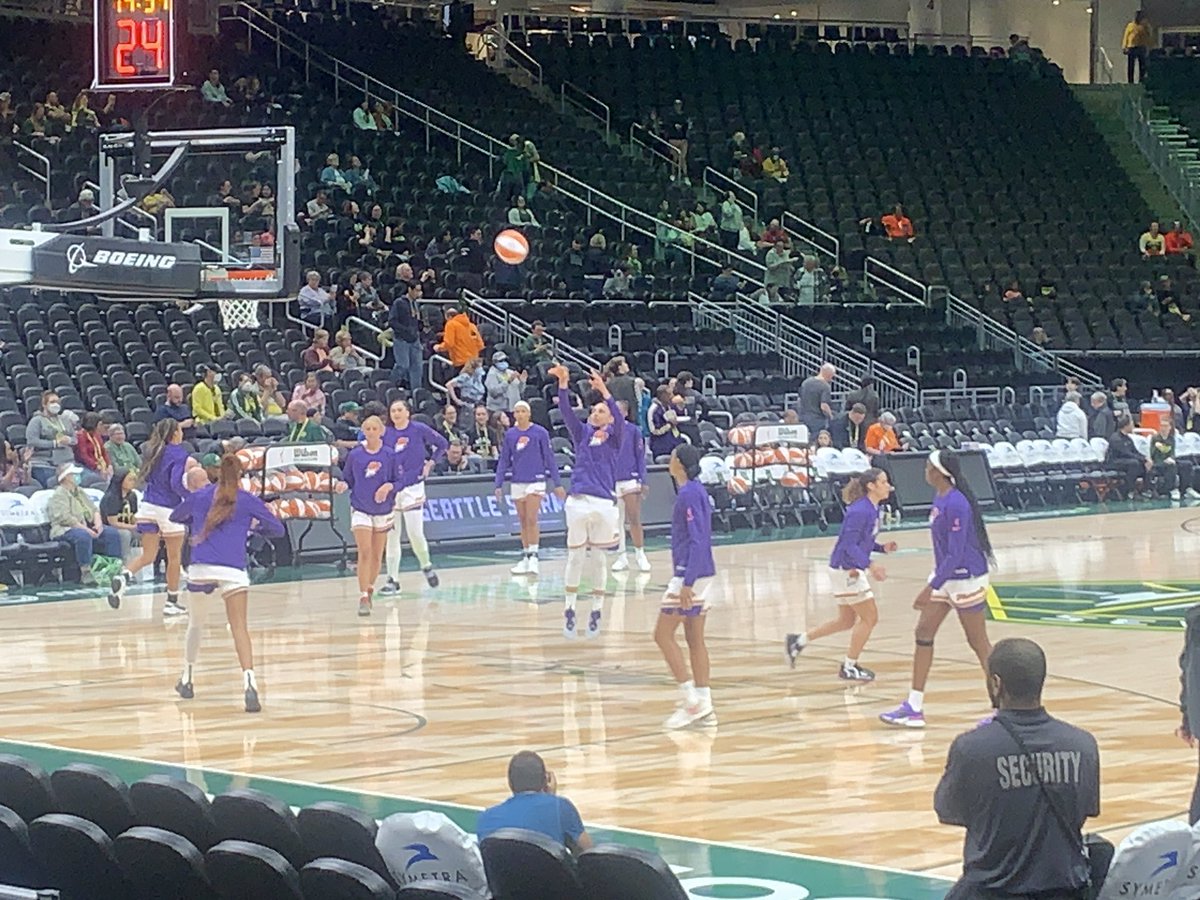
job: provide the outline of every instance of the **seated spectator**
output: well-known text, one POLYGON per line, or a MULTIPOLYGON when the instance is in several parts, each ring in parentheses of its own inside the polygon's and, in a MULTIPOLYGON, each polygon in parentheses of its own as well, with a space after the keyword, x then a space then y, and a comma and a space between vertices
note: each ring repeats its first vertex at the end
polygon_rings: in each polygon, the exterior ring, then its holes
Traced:
POLYGON ((351 155, 349 162, 349 168, 342 173, 351 190, 372 195, 378 190, 378 186, 373 178, 369 169, 365 168, 359 156, 351 155))
POLYGON ((1015 303, 1028 302, 1022 290, 1018 279, 1014 278, 1002 294, 1002 300, 1006 303, 1015 303))
POLYGON ((272 373, 268 366, 261 364, 255 367, 254 375, 258 388, 258 396, 264 417, 268 419, 275 418, 283 421, 287 420, 286 411, 287 401, 278 385, 278 380, 272 373))
POLYGON ((881 219, 881 224, 889 240, 898 240, 902 239, 911 242, 915 240, 915 233, 912 222, 905 214, 901 205, 896 203, 891 214, 884 215, 881 219))
POLYGON ((457 307, 451 306, 445 310, 445 324, 441 341, 433 346, 436 353, 444 353, 455 367, 461 367, 471 360, 478 358, 484 347, 484 342, 478 329, 465 311, 460 311, 457 307))
POLYGON ((340 159, 338 153, 329 153, 326 158, 326 165, 321 171, 319 177, 320 182, 327 188, 351 192, 351 186, 340 166, 340 159))
POLYGON ((72 130, 91 132, 98 131, 100 127, 97 115, 89 106, 89 94, 85 91, 79 91, 72 105, 70 124, 72 130))
POLYGON ((655 392, 654 399, 651 403, 647 414, 650 433, 649 444, 652 457, 656 460, 664 456, 670 456, 674 449, 684 441, 677 425, 678 416, 674 408, 674 398, 668 385, 660 385, 655 392))
POLYGON ((1181 398, 1184 418, 1183 423, 1183 430, 1190 432, 1200 431, 1200 388, 1190 387, 1185 390, 1181 398))
POLYGON ((225 88, 221 82, 219 70, 214 68, 209 71, 206 81, 201 86, 200 93, 203 101, 229 107, 232 103, 225 88))
POLYGON ((384 131, 393 131, 392 105, 381 100, 377 100, 372 111, 372 117, 375 122, 377 130, 384 131))
POLYGON ((373 131, 377 130, 377 125, 374 118, 371 114, 370 107, 370 98, 364 98, 360 104, 356 107, 352 115, 352 121, 356 129, 367 131, 373 131))
POLYGON ((1091 412, 1088 422, 1088 438, 1100 437, 1108 440, 1116 429, 1115 417, 1108 405, 1108 396, 1102 391, 1096 391, 1091 396, 1090 400, 1091 412))
POLYGON ((619 261, 619 265, 624 266, 631 274, 635 279, 648 281, 652 281, 652 278, 644 278, 643 266, 640 256, 638 245, 630 243, 627 247, 623 258, 619 261))
POLYGON ((428 263, 432 266, 446 266, 454 249, 454 241, 451 229, 446 228, 438 235, 430 239, 425 248, 424 255, 428 263))
POLYGON ((333 433, 335 445, 340 448, 350 449, 358 445, 362 438, 361 425, 363 418, 361 405, 354 401, 346 401, 338 406, 338 415, 333 424, 333 433))
POLYGON ((167 389, 164 403, 160 404, 155 413, 154 420, 158 421, 169 418, 174 419, 179 422, 187 437, 196 424, 192 409, 184 400, 184 393, 182 387, 177 384, 169 384, 167 389))
POLYGON ((453 403, 447 403, 435 424, 436 430, 449 441, 463 440, 463 433, 459 426, 459 418, 458 407, 453 403))
POLYGON ((1175 221, 1171 230, 1164 236, 1165 252, 1169 255, 1190 255, 1193 249, 1193 236, 1185 229, 1180 221, 1175 221))
POLYGON ((361 215, 361 208, 357 202, 353 200, 347 199, 342 202, 340 210, 341 216, 352 221, 357 221, 361 215))
POLYGON ((763 176, 784 183, 788 180, 790 173, 786 160, 781 157, 779 147, 773 147, 769 156, 763 159, 761 166, 763 176))
POLYGON ((604 297, 612 299, 622 299, 631 297, 633 290, 633 279, 629 272, 622 265, 613 270, 612 274, 604 281, 602 292, 604 297))
POLYGON ((486 406, 490 412, 511 411, 516 402, 520 401, 527 379, 526 370, 516 370, 511 367, 506 353, 497 350, 492 357, 492 365, 485 378, 486 406))
POLYGON ((834 447, 834 442, 833 437, 830 431, 826 429, 820 429, 817 434, 815 445, 818 449, 823 448, 830 448, 834 447))
POLYGON ((485 404, 479 403, 474 407, 472 424, 464 431, 469 451, 483 459, 493 459, 497 457, 500 443, 493 442, 489 425, 489 412, 485 404))
POLYGON ((1183 429, 1184 417, 1183 410, 1177 402, 1173 389, 1168 387, 1161 390, 1160 395, 1163 402, 1167 404, 1169 408, 1172 421, 1176 430, 1183 429))
POLYGON ((1139 239, 1138 245, 1139 251, 1145 259, 1165 255, 1165 240, 1160 231, 1159 223, 1155 221, 1150 223, 1149 230, 1143 233, 1139 239))
POLYGON ((239 376, 238 384, 235 390, 230 394, 230 409, 235 420, 247 420, 260 423, 264 420, 264 414, 259 395, 259 387, 252 376, 246 372, 239 376))
POLYGON ((895 430, 896 416, 890 412, 883 412, 875 423, 869 426, 865 439, 864 450, 870 456, 894 452, 900 449, 900 442, 895 430))
POLYGON ((444 815, 429 810, 415 813, 394 813, 380 822, 375 843, 395 882, 401 885, 430 882, 445 882, 462 885, 480 897, 489 896, 486 876, 477 841, 444 815), (425 853, 414 853, 414 848, 421 848, 425 853))
POLYGON ((226 417, 226 410, 220 386, 221 374, 212 366, 203 366, 200 373, 202 379, 192 387, 190 403, 196 424, 203 425, 226 417))
POLYGON ((473 358, 467 361, 457 375, 446 382, 446 391, 450 402, 456 406, 473 406, 483 403, 486 395, 485 379, 481 359, 473 358))
POLYGON ((343 330, 336 334, 336 345, 330 352, 330 361, 335 371, 358 371, 367 372, 372 370, 366 356, 363 355, 361 350, 354 345, 349 331, 343 330))
POLYGON ((321 287, 321 274, 315 270, 307 272, 306 283, 299 290, 297 299, 300 307, 301 317, 307 321, 318 323, 322 322, 327 318, 332 318, 335 312, 333 298, 328 291, 321 287))
MULTIPOLYGON (((39 137, 44 138, 48 137, 47 131, 50 126, 46 117, 45 106, 41 103, 34 103, 30 114, 23 124, 21 130, 21 134, 27 137, 39 137)), ((54 142, 58 138, 51 138, 54 142)))
POLYGON ((744 132, 739 130, 732 134, 727 144, 727 148, 731 164, 726 174, 735 177, 743 173, 743 164, 751 156, 752 148, 744 132))
POLYGON ((1132 417, 1126 413, 1117 417, 1117 430, 1109 439, 1105 462, 1105 466, 1116 470, 1124 476, 1124 495, 1131 500, 1136 496, 1138 480, 1146 476, 1151 467, 1151 461, 1139 452, 1131 437, 1134 426, 1132 417))
POLYGON ((785 248, 790 249, 791 244, 790 237, 782 226, 779 218, 774 218, 769 221, 767 228, 762 231, 756 243, 760 249, 768 249, 780 245, 785 248))
POLYGON ((713 241, 718 240, 718 232, 717 223, 713 215, 702 201, 697 200, 692 215, 692 226, 691 230, 693 234, 706 240, 713 241))
POLYGON ((499 449, 502 446, 505 434, 512 425, 512 421, 508 411, 502 410, 492 411, 489 417, 488 428, 491 445, 499 449))
POLYGON ((310 418, 307 406, 304 401, 294 400, 287 406, 287 416, 289 423, 289 429, 285 440, 290 443, 328 443, 328 435, 319 423, 310 418))
POLYGON ((527 365, 535 365, 539 363, 550 362, 553 356, 553 341, 545 332, 544 323, 540 320, 535 320, 531 327, 531 333, 520 342, 519 347, 523 362, 527 365))
POLYGON ((528 206, 524 194, 517 194, 514 199, 513 205, 508 211, 507 218, 509 225, 523 229, 543 227, 532 210, 528 206))
POLYGON ((1150 281, 1141 281, 1137 291, 1125 302, 1125 308, 1130 314, 1149 313, 1157 315, 1159 309, 1154 287, 1150 281))
POLYGON ((1157 432, 1150 440, 1150 460, 1151 464, 1150 477, 1159 493, 1167 493, 1172 501, 1181 499, 1181 485, 1186 489, 1186 496, 1190 499, 1200 498, 1200 494, 1193 488, 1193 466, 1191 460, 1179 460, 1176 455, 1176 431, 1173 423, 1169 418, 1160 419, 1157 432))
POLYGON ((242 201, 237 195, 233 193, 233 187, 230 179, 225 179, 220 182, 215 193, 208 200, 208 205, 216 207, 226 207, 232 210, 240 211, 242 207, 242 201))
POLYGON ((329 348, 329 332, 321 327, 314 332, 311 343, 301 354, 301 362, 306 372, 333 371, 334 367, 330 357, 329 348))
POLYGON ((0 492, 13 492, 22 487, 32 485, 32 476, 30 472, 29 461, 32 454, 32 449, 28 447, 23 447, 19 450, 10 443, 7 438, 3 438, 3 456, 0 460, 0 492))
POLYGON ((845 412, 833 420, 830 431, 833 445, 839 449, 854 448, 865 452, 866 435, 868 430, 866 423, 867 415, 867 409, 862 403, 856 403, 845 412))
POLYGON ((81 582, 89 587, 98 583, 92 572, 93 561, 97 555, 112 559, 120 559, 121 541, 117 529, 105 525, 96 506, 80 486, 82 469, 73 463, 64 463, 56 469, 56 485, 47 507, 50 526, 50 537, 72 547, 76 560, 81 570, 81 582))
POLYGON ((1089 425, 1088 418, 1081 408, 1081 394, 1072 391, 1065 394, 1063 403, 1057 413, 1056 424, 1056 437, 1069 440, 1075 438, 1087 438, 1089 425))
POLYGON ((585 830, 578 812, 574 805, 564 798, 557 797, 557 779, 552 771, 547 770, 541 756, 530 751, 521 751, 511 758, 508 769, 508 783, 513 795, 501 804, 484 810, 477 819, 477 836, 482 839, 503 828, 518 828, 540 833, 565 846, 574 854, 591 848, 593 841, 585 830))
POLYGON ((64 136, 70 129, 71 123, 71 113, 60 101, 56 91, 51 91, 47 94, 44 104, 48 127, 48 133, 60 137, 64 136))
POLYGON ((594 296, 598 291, 594 288, 602 288, 602 279, 607 276, 611 268, 611 261, 607 249, 607 240, 602 232, 598 231, 589 239, 588 247, 584 253, 584 267, 585 285, 588 279, 595 279, 596 283, 591 292, 594 296))
MULTIPOLYGON (((303 403, 310 415, 316 415, 318 418, 324 416, 326 407, 327 399, 325 394, 321 388, 317 373, 309 371, 303 381, 294 387, 291 401, 303 403)), ((289 403, 289 412, 292 405, 289 403)))
POLYGON ((116 530, 120 544, 121 560, 131 559, 133 547, 139 544, 137 527, 135 519, 138 507, 138 499, 136 490, 137 480, 137 469, 128 469, 116 466, 113 471, 112 477, 99 504, 99 510, 103 524, 116 530))
POLYGON ((323 189, 319 189, 316 193, 314 199, 307 202, 306 206, 307 218, 310 223, 318 220, 332 217, 334 213, 328 201, 328 193, 323 189))
POLYGON ((98 413, 89 411, 83 414, 77 434, 74 452, 76 462, 83 470, 81 482, 84 486, 102 485, 107 484, 112 474, 113 467, 107 451, 104 432, 105 426, 98 413))
POLYGON ((379 300, 379 293, 373 282, 373 274, 369 271, 361 271, 353 289, 353 294, 356 307, 363 308, 379 300))
POLYGON ((713 278, 710 288, 710 298, 714 300, 727 300, 732 298, 744 288, 744 283, 734 272, 733 265, 725 264, 719 274, 713 278))
POLYGON ((252 181, 244 186, 241 200, 243 215, 250 216, 275 217, 275 199, 273 195, 273 190, 272 184, 252 181))
POLYGON ((435 465, 432 474, 439 476, 450 476, 464 474, 480 474, 482 470, 478 458, 472 458, 466 455, 462 439, 455 438, 450 440, 446 453, 435 465))
POLYGON ((1158 304, 1158 312, 1161 323, 1170 321, 1170 317, 1174 317, 1186 322, 1191 322, 1191 315, 1183 311, 1179 307, 1175 288, 1172 280, 1169 275, 1164 274, 1159 277, 1155 287, 1155 293, 1158 304))

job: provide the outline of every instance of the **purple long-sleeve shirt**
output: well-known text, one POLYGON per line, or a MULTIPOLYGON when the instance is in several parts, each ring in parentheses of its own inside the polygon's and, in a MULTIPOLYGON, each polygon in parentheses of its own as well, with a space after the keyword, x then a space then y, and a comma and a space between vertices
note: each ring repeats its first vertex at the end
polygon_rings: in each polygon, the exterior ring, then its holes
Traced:
POLYGON ((448 440, 433 429, 423 423, 410 419, 408 426, 402 430, 390 424, 386 427, 383 440, 385 445, 395 451, 402 473, 402 482, 398 485, 401 489, 416 484, 424 480, 424 465, 429 459, 435 462, 445 455, 449 445, 448 440))
POLYGON ((830 559, 830 568, 842 570, 856 569, 862 570, 870 566, 871 552, 884 552, 884 547, 876 541, 879 527, 878 507, 865 496, 853 502, 846 508, 842 525, 830 559))
POLYGON ((929 583, 935 590, 939 589, 949 580, 959 580, 978 577, 988 573, 988 564, 980 546, 974 523, 973 513, 966 497, 954 487, 944 495, 934 496, 930 519, 930 528, 933 547, 935 567, 929 583))
MULTIPOLYGON (((247 537, 253 530, 267 537, 282 536, 285 532, 284 525, 259 497, 238 489, 233 513, 229 518, 206 533, 191 549, 190 563, 229 567, 245 571, 247 566, 246 551, 247 537)), ((171 514, 171 521, 186 525, 196 539, 205 531, 205 523, 214 500, 218 485, 209 485, 185 496, 171 514)))
POLYGON ((616 465, 616 481, 637 480, 645 484, 647 475, 647 467, 645 449, 645 443, 641 430, 637 424, 626 421, 624 425, 625 434, 618 453, 616 465))
POLYGON ((522 430, 515 426, 508 428, 501 445, 495 476, 495 487, 502 487, 506 475, 511 471, 511 482, 518 484, 527 484, 548 480, 556 487, 560 484, 560 477, 552 449, 549 435, 545 428, 532 422, 527 429, 522 430))
POLYGON ((623 418, 615 401, 611 396, 605 401, 614 421, 598 429, 585 421, 581 421, 571 407, 569 395, 565 388, 559 388, 557 397, 558 405, 574 446, 575 460, 571 475, 571 493, 594 496, 608 500, 615 500, 617 457, 624 440, 623 418))
POLYGON ((703 485, 695 480, 689 480, 679 487, 673 508, 671 536, 673 570, 676 577, 681 577, 685 586, 693 586, 698 578, 715 576, 715 564, 712 551, 712 532, 711 527, 712 507, 710 498, 703 485))
POLYGON ((158 463, 146 478, 143 501, 166 508, 176 508, 188 494, 184 484, 184 477, 189 454, 181 444, 167 444, 158 463))
POLYGON ((404 473, 398 454, 385 442, 378 451, 371 453, 363 443, 351 449, 343 467, 343 478, 349 489, 351 509, 370 515, 386 515, 393 511, 395 504, 395 494, 405 486, 404 473), (382 501, 376 501, 375 494, 381 485, 391 483, 396 488, 382 501))

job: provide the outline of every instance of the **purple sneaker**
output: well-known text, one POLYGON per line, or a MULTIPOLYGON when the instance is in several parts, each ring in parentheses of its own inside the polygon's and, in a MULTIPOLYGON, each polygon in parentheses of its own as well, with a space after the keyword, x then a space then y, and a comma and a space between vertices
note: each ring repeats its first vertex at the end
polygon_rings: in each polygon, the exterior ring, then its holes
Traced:
POLYGON ((600 633, 600 626, 602 615, 601 610, 593 610, 590 615, 587 628, 586 637, 590 639, 598 637, 600 633))
POLYGON ((576 617, 575 610, 567 608, 564 612, 564 626, 563 633, 566 638, 572 640, 576 639, 576 617))
POLYGON ((923 711, 914 711, 906 700, 901 706, 892 711, 880 714, 879 719, 884 723, 891 726, 911 728, 925 728, 925 720, 923 711))

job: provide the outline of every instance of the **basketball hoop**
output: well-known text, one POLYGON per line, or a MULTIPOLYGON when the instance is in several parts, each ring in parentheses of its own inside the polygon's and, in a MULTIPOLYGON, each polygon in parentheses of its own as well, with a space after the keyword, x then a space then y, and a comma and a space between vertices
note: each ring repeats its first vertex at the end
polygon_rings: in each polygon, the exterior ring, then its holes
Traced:
POLYGON ((230 331, 241 328, 259 328, 258 311, 258 302, 252 299, 236 298, 218 298, 218 303, 225 331, 230 331))

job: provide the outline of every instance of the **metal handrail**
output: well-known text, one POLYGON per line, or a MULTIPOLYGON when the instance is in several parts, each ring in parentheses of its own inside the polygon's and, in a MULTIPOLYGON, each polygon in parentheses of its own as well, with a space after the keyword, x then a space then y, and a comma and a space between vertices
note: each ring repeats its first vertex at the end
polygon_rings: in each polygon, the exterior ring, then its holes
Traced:
POLYGON ((682 152, 668 141, 659 136, 652 133, 644 126, 636 122, 631 124, 629 134, 630 145, 639 147, 649 153, 662 159, 678 174, 682 173, 682 152), (645 137, 638 137, 639 132, 645 137))
POLYGON ((611 131, 611 109, 609 105, 584 89, 564 79, 560 87, 560 112, 565 114, 568 104, 597 120, 603 127, 605 138, 609 138, 611 131), (568 96, 568 91, 586 99, 587 102, 568 96), (588 106, 589 101, 593 107, 588 106))
POLYGON ((1096 51, 1096 60, 1099 65, 1101 79, 1103 83, 1110 84, 1114 83, 1114 65, 1105 48, 1098 45, 1096 51))
POLYGON ((1156 113, 1157 108, 1147 101, 1141 88, 1135 87, 1124 91, 1121 108, 1122 118, 1135 144, 1168 191, 1178 203, 1193 231, 1200 220, 1200 167, 1197 163, 1197 151, 1187 130, 1165 113, 1156 113))
MULTIPOLYGON (((532 333, 532 323, 512 313, 497 301, 485 298, 469 290, 463 290, 463 298, 469 305, 471 314, 482 320, 488 321, 500 328, 504 343, 515 344, 532 333)), ((586 371, 599 370, 602 364, 589 354, 551 335, 555 356, 568 364, 573 364, 586 371)))
POLYGON ((918 305, 927 306, 929 299, 929 287, 917 279, 874 257, 867 257, 864 261, 863 275, 866 282, 879 284, 899 295, 903 299, 918 305))
MULTIPOLYGON (((343 325, 348 326, 355 323, 363 327, 375 335, 378 343, 378 337, 384 330, 370 322, 357 316, 350 316, 343 321, 343 325)), ((353 344, 353 337, 352 339, 352 345, 363 355, 370 359, 374 360, 378 365, 382 360, 382 355, 373 353, 373 352, 353 344)))
POLYGON ((451 367, 453 372, 453 363, 449 358, 440 354, 432 353, 426 362, 427 376, 427 382, 433 389, 444 392, 446 391, 446 384, 434 381, 434 361, 439 362, 451 367))
POLYGON ((784 211, 781 217, 781 225, 789 236, 806 244, 815 249, 819 254, 832 258, 835 265, 840 265, 841 259, 840 250, 841 242, 836 236, 797 216, 789 211, 784 211))
MULTIPOLYGON (((734 4, 732 9, 722 9, 720 15, 705 11, 693 11, 672 5, 669 12, 671 24, 693 22, 707 24, 719 19, 723 26, 757 24, 775 27, 788 26, 816 26, 821 29, 825 27, 895 29, 902 40, 907 40, 909 25, 906 17, 894 20, 884 19, 823 18, 804 15, 782 19, 776 15, 739 15, 734 4)), ((596 32, 576 27, 577 23, 593 16, 604 18, 607 27, 619 23, 621 36, 631 38, 643 33, 648 18, 654 18, 641 10, 627 11, 611 11, 565 16, 567 37, 577 34, 589 35, 603 33, 610 37, 617 36, 608 32, 596 32), (638 22, 637 33, 631 33, 631 22, 638 22)), ((505 16, 510 19, 518 16, 533 15, 543 19, 548 13, 536 10, 536 3, 519 1, 506 8, 505 16)), ((385 4, 396 0, 382 0, 385 4)))
POLYGON ((713 190, 718 196, 716 206, 723 202, 725 193, 732 192, 735 200, 742 209, 748 213, 750 221, 758 223, 758 207, 759 199, 756 192, 746 187, 727 175, 710 166, 706 166, 702 175, 703 184, 713 190))
POLYGON ((543 84, 543 67, 536 59, 523 48, 515 44, 511 41, 502 25, 496 23, 485 28, 483 33, 485 37, 493 37, 497 39, 496 47, 498 51, 501 65, 508 61, 511 53, 521 61, 514 64, 526 71, 539 85, 543 84))
POLYGON ((12 145, 15 149, 18 167, 43 184, 45 201, 48 208, 51 204, 51 178, 52 170, 51 163, 48 157, 36 151, 19 141, 14 140, 12 145), (35 162, 41 164, 44 171, 36 170, 20 159, 22 154, 32 157, 35 162))
MULTIPOLYGON (((135 225, 118 216, 117 218, 112 221, 133 233, 136 238, 140 233, 140 229, 135 225)), ((99 197, 102 189, 98 183, 88 180, 83 182, 82 186, 91 190, 99 197)), ((152 215, 134 205, 127 211, 134 210, 139 213, 149 216, 154 223, 155 228, 157 228, 157 221, 152 215)))

